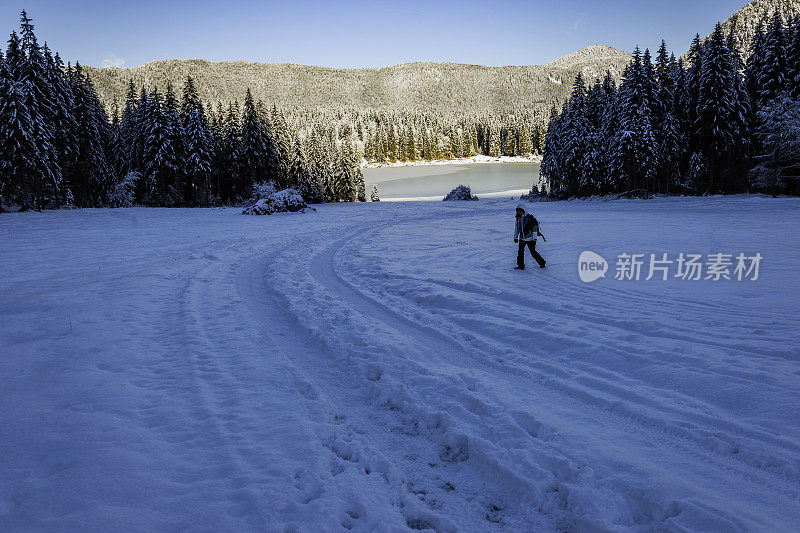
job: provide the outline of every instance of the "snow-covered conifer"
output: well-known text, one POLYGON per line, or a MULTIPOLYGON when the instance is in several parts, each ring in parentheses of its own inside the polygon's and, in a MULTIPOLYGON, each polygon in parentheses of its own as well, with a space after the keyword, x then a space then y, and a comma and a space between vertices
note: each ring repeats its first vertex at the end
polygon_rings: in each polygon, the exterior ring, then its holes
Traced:
POLYGON ((181 108, 184 139, 184 169, 186 182, 185 193, 185 201, 190 205, 209 206, 212 202, 212 177, 215 143, 205 111, 191 77, 187 77, 184 87, 181 108))
POLYGON ((787 74, 785 41, 783 23, 780 13, 776 11, 770 21, 763 38, 763 63, 757 73, 758 93, 758 102, 764 102, 774 99, 786 89, 785 79, 787 74))
POLYGON ((800 16, 793 18, 791 25, 791 39, 787 41, 786 48, 786 69, 785 85, 791 97, 796 99, 800 98, 800 16))
POLYGON ((144 149, 145 165, 145 173, 144 178, 147 185, 147 203, 151 205, 176 206, 182 203, 182 193, 180 179, 180 171, 179 150, 174 129, 174 122, 171 115, 175 110, 167 106, 163 96, 155 87, 148 97, 148 115, 145 125, 145 145, 144 149))
POLYGON ((699 92, 696 128, 697 134, 703 141, 704 153, 709 163, 709 182, 704 192, 715 192, 718 188, 729 189, 729 182, 723 182, 725 160, 729 155, 740 127, 741 114, 737 103, 738 93, 735 85, 738 74, 734 69, 734 65, 727 46, 721 24, 718 23, 711 37, 705 45, 699 92))
POLYGON ((108 118, 91 82, 77 63, 70 79, 73 98, 73 112, 77 126, 76 135, 76 156, 70 180, 71 190, 77 207, 98 207, 104 205, 115 184, 113 171, 108 162, 107 155, 111 134, 108 118))

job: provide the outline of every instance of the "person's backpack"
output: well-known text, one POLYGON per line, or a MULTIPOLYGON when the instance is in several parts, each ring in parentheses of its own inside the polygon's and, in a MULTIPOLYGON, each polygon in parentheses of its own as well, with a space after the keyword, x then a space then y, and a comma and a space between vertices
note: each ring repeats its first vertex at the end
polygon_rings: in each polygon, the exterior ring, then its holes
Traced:
POLYGON ((532 236, 536 236, 538 229, 539 224, 537 219, 531 214, 526 214, 523 218, 522 223, 523 229, 522 234, 525 238, 529 238, 532 236))

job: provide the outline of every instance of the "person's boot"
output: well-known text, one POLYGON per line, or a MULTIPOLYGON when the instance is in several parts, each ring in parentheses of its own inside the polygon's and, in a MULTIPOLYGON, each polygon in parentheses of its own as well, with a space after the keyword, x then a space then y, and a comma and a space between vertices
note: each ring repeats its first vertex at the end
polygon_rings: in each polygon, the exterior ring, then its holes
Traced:
POLYGON ((519 266, 519 265, 514 268, 516 269, 523 270, 526 268, 523 266, 519 266))

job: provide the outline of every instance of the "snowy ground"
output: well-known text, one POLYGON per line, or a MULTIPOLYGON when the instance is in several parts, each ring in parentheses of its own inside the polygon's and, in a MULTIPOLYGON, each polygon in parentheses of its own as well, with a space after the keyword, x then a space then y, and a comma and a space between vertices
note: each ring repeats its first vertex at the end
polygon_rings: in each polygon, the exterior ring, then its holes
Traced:
POLYGON ((514 271, 513 201, 324 205, 315 213, 246 218, 236 210, 118 209, 0 215, 0 530, 171 530, 388 531, 432 528, 439 531, 556 530, 715 530, 792 531, 800 525, 800 400, 798 199, 732 198, 535 204, 549 243, 539 245, 549 268, 514 271), (578 280, 576 258, 586 248, 610 259, 623 252, 762 253, 759 281, 614 281, 613 274, 590 285, 578 280))

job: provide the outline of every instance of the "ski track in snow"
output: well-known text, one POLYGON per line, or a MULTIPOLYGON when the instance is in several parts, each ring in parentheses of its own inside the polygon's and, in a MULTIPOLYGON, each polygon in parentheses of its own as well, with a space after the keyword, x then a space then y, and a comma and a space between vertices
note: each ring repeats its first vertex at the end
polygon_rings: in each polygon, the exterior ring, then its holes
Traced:
POLYGON ((790 530, 800 522, 800 353, 797 348, 797 304, 779 297, 780 290, 797 293, 792 246, 743 236, 722 213, 774 209, 759 236, 797 229, 797 202, 747 198, 535 205, 551 244, 542 247, 549 268, 514 272, 497 262, 513 261, 509 234, 514 202, 495 200, 471 204, 393 204, 322 206, 317 214, 249 218, 217 210, 104 210, 1 218, 11 238, 0 249, 14 269, 0 280, 0 333, 4 440, 0 445, 0 530, 214 529, 301 531, 433 529, 437 531, 790 530), (744 285, 733 305, 724 287, 673 281, 646 285, 602 280, 590 286, 578 282, 574 262, 580 249, 656 252, 750 252, 757 241, 779 275, 763 270, 765 297, 744 285), (611 248, 608 236, 640 212, 648 214, 619 247, 611 248), (718 224, 690 238, 672 215, 718 224), (72 249, 44 251, 35 237, 73 245, 72 249), (605 222, 602 230, 581 234, 599 218, 605 222), (667 236, 653 238, 666 224, 667 236))

